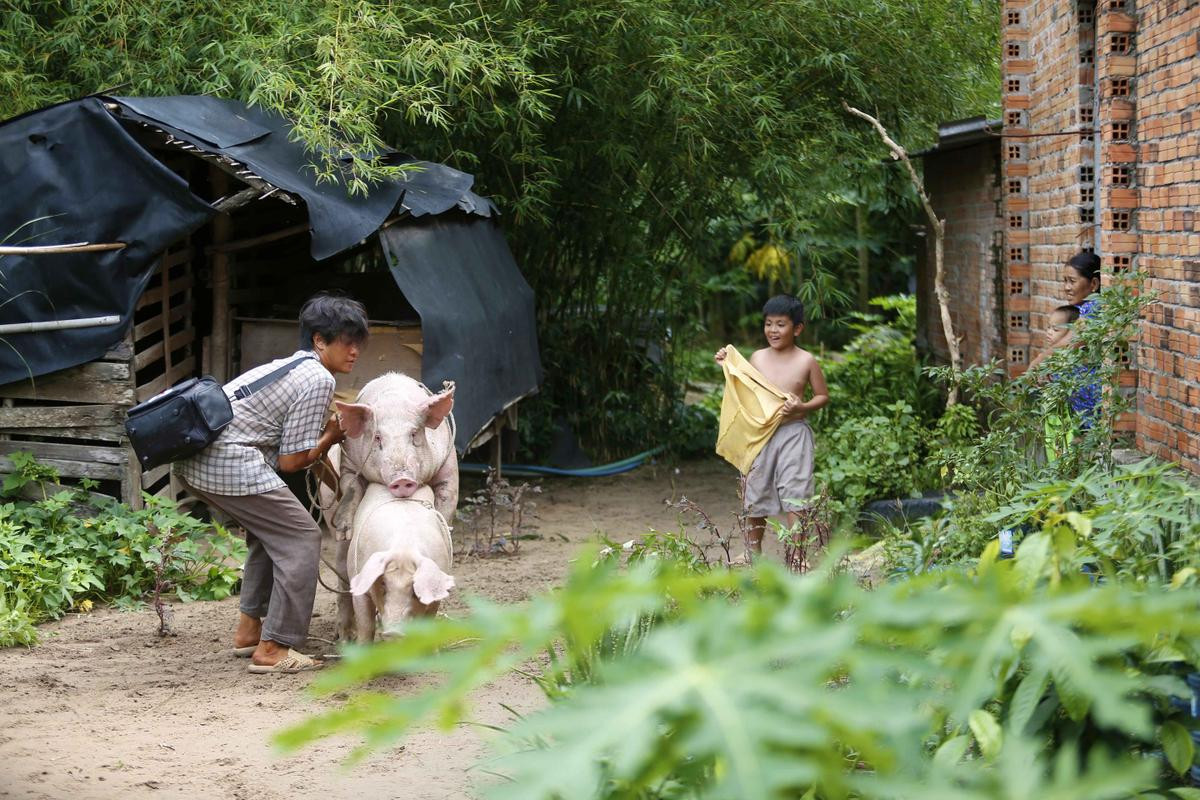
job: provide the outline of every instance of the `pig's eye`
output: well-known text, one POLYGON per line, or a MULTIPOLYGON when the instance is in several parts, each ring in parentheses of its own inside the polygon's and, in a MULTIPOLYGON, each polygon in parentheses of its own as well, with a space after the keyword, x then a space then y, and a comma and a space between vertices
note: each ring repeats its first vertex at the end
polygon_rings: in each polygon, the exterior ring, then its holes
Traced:
POLYGON ((374 441, 376 446, 382 449, 383 445, 381 434, 377 433, 374 436, 374 441))
POLYGON ((419 447, 424 445, 425 441, 422 431, 416 430, 411 434, 411 440, 413 445, 419 447))

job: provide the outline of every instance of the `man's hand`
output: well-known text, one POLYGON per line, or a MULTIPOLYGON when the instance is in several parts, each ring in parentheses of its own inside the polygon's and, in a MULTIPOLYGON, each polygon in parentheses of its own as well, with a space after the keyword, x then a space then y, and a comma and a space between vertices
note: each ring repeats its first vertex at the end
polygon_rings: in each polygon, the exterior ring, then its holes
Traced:
POLYGON ((714 360, 719 364, 725 360, 726 356, 726 348, 722 347, 716 352, 714 356, 714 360))
POLYGON ((323 429, 323 435, 331 436, 334 444, 339 444, 345 440, 346 436, 340 424, 340 415, 335 413, 328 420, 323 429))

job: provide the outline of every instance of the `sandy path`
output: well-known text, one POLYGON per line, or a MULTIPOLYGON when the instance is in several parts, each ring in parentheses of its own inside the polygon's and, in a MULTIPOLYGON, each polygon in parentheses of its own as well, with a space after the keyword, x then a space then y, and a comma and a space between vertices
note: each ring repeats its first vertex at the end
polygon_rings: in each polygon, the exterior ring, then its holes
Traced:
MULTIPOLYGON (((302 691, 312 676, 249 676, 244 662, 224 653, 236 614, 236 599, 175 605, 177 637, 159 640, 153 610, 125 613, 105 609, 42 626, 43 643, 36 648, 0 650, 0 797, 92 799, 158 797, 243 798, 328 798, 436 800, 471 797, 476 773, 467 771, 487 752, 478 727, 464 726, 447 733, 427 730, 347 771, 339 765, 356 741, 337 738, 284 758, 270 748, 269 733, 332 701, 316 701, 302 691)), ((558 479, 545 482, 534 522, 543 539, 524 542, 519 556, 505 559, 459 559, 454 571, 461 591, 513 603, 560 581, 576 548, 601 533, 622 542, 651 528, 678 530, 679 517, 662 502, 683 494, 702 504, 719 524, 727 522, 736 504, 734 471, 720 462, 687 463, 680 468, 646 467, 625 475, 593 480, 558 479)), ((525 713, 542 704, 542 693, 526 679, 510 674, 476 695, 473 719, 501 725, 510 717, 503 704, 525 713)), ((319 588, 313 636, 333 638, 335 596, 319 588)), ((400 693, 416 691, 422 680, 390 678, 377 685, 400 693)), ((445 608, 452 615, 463 612, 460 598, 445 608)), ((459 531, 457 546, 463 550, 465 535, 459 531)))

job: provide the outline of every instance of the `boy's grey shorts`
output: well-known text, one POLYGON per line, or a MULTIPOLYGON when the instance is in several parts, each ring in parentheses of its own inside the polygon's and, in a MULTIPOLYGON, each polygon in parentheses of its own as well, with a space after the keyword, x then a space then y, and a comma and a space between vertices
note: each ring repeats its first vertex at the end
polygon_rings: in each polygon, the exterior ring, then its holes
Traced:
POLYGON ((812 430, 805 419, 785 423, 779 427, 755 460, 746 478, 745 495, 745 513, 752 517, 764 517, 777 516, 792 510, 799 510, 812 493, 814 464, 814 439, 812 430))

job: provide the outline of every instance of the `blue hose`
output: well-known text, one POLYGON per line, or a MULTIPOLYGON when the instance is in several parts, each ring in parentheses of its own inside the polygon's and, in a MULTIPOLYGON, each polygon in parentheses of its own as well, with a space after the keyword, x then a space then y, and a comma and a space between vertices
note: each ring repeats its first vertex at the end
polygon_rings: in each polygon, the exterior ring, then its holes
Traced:
MULTIPOLYGON (((633 470, 652 457, 664 451, 666 447, 661 445, 654 448, 618 461, 603 465, 576 469, 566 469, 547 466, 512 464, 501 464, 501 474, 517 477, 555 476, 576 477, 606 477, 633 470)), ((490 465, 474 463, 459 463, 460 472, 482 474, 486 472, 490 465)))

